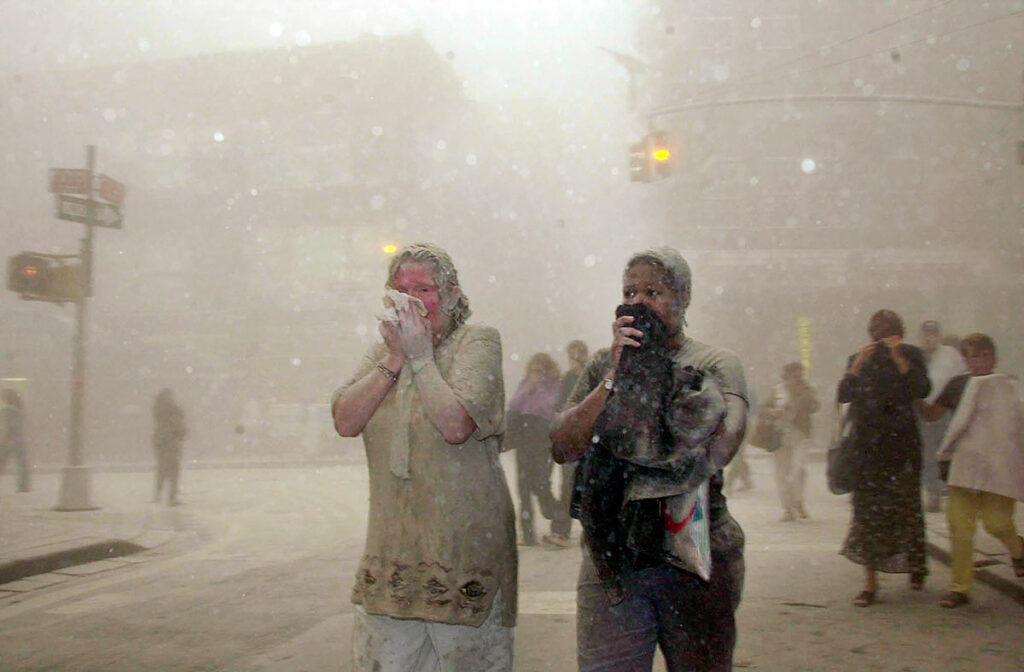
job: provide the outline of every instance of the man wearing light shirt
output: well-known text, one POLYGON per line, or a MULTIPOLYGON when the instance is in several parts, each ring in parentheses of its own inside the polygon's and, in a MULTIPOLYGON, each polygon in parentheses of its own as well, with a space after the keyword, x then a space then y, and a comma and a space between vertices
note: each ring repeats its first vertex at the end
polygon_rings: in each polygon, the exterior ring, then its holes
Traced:
MULTIPOLYGON (((966 365, 963 358, 956 348, 941 343, 942 334, 940 324, 934 320, 927 320, 921 324, 921 343, 926 359, 928 376, 931 383, 931 391, 923 402, 932 405, 949 380, 955 376, 966 372, 966 365)), ((936 453, 950 422, 948 414, 935 421, 929 421, 918 414, 923 451, 922 470, 922 485, 925 491, 925 511, 936 512, 940 510, 940 498, 943 488, 936 461, 936 453)))

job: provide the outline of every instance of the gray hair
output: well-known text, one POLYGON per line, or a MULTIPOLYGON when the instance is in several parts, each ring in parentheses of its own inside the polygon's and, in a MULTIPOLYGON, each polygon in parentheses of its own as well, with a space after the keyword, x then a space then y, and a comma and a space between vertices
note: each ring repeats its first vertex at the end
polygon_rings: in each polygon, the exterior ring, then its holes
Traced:
POLYGON ((435 244, 423 242, 410 244, 399 251, 392 259, 389 266, 386 287, 392 288, 396 274, 403 264, 409 262, 420 262, 429 263, 433 269, 432 277, 439 290, 442 308, 450 320, 450 333, 466 322, 471 313, 468 299, 460 288, 457 272, 451 258, 445 250, 435 244))
POLYGON ((627 272, 635 266, 645 264, 656 266, 662 270, 665 282, 679 298, 681 306, 680 316, 681 324, 686 326, 685 313, 690 304, 692 293, 692 279, 690 267, 687 262, 678 251, 669 247, 663 246, 648 249, 633 254, 627 262, 624 272, 627 272))

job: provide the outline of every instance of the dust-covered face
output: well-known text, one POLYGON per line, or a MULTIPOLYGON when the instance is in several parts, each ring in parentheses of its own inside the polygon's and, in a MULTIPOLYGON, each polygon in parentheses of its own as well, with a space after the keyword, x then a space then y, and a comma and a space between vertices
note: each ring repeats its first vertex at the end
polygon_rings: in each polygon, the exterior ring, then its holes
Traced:
POLYGON ((432 333, 437 336, 445 335, 449 318, 447 313, 444 309, 444 301, 440 291, 434 279, 434 268, 429 262, 409 261, 401 265, 395 273, 392 288, 422 301, 427 310, 427 318, 431 326, 432 333))
POLYGON ((627 305, 644 304, 668 327, 670 334, 677 334, 681 323, 682 299, 666 284, 664 271, 660 267, 649 264, 636 264, 625 272, 623 280, 623 303, 627 305))

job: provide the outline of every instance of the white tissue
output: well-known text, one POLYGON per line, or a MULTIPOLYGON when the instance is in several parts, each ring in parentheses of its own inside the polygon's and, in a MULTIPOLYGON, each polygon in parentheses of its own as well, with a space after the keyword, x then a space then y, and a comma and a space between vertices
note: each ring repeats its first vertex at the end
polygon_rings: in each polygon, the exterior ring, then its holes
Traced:
POLYGON ((399 320, 398 311, 412 307, 422 316, 427 316, 427 310, 423 302, 419 299, 389 288, 382 299, 385 309, 383 312, 376 315, 377 319, 383 322, 388 322, 397 323, 399 320))

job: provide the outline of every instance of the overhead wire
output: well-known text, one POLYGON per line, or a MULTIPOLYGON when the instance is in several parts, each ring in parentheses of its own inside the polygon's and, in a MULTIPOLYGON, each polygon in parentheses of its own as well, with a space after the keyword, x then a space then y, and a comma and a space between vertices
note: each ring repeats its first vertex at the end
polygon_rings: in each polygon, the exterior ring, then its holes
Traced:
POLYGON ((845 64, 884 53, 890 53, 894 50, 903 49, 925 43, 933 43, 942 38, 957 34, 968 30, 1000 21, 1015 16, 1024 14, 1024 9, 1022 9, 985 20, 963 26, 948 32, 924 37, 855 56, 841 60, 787 73, 779 77, 762 81, 761 83, 771 83, 799 75, 845 64))
POLYGON ((893 27, 959 1, 960 0, 944 0, 944 1, 876 27, 872 29, 820 47, 816 51, 803 54, 781 63, 773 64, 762 69, 733 81, 700 92, 691 98, 691 100, 713 95, 758 78, 766 74, 807 60, 821 57, 823 52, 844 46, 893 27))

